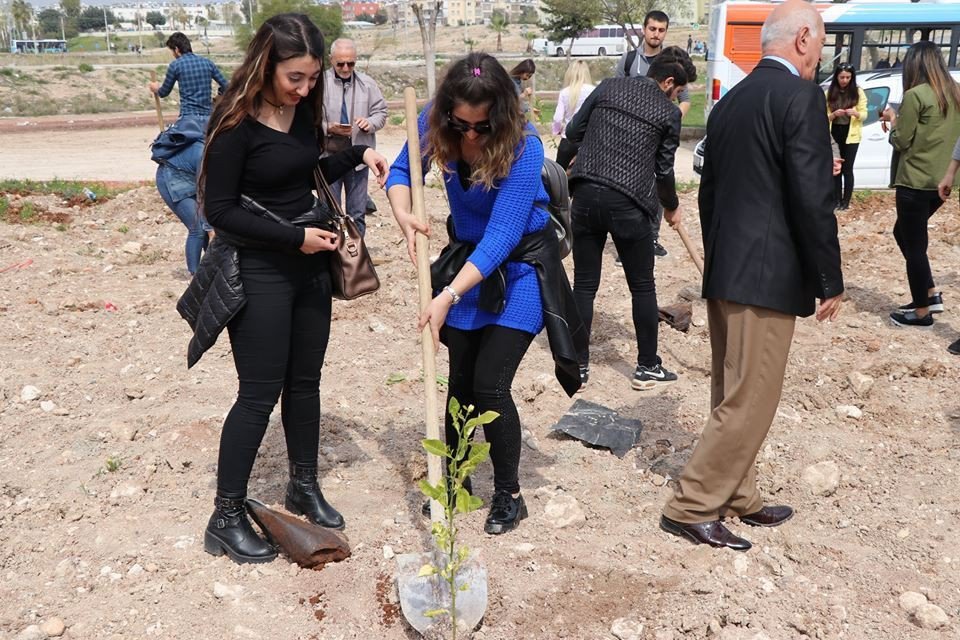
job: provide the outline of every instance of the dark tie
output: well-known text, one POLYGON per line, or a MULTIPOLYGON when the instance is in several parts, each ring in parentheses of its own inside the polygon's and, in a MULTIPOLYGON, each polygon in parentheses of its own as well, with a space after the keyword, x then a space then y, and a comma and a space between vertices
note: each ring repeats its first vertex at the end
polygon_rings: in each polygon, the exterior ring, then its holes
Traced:
POLYGON ((346 92, 349 85, 349 81, 342 82, 343 92, 342 97, 343 95, 340 117, 340 124, 348 124, 350 123, 347 105, 346 102, 346 92))

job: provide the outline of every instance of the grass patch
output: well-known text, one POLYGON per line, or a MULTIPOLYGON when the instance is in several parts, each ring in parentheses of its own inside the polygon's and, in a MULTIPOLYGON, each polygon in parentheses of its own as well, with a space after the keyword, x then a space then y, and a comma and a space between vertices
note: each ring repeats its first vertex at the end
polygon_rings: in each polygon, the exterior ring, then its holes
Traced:
POLYGON ((0 218, 5 218, 10 210, 10 203, 9 199, 4 196, 0 196, 0 218))
POLYGON ((87 63, 80 63, 78 66, 79 71, 82 73, 89 73, 94 71, 94 67, 87 63))
POLYGON ((5 68, 0 69, 0 75, 8 77, 12 77, 11 78, 15 76, 15 71, 11 68, 7 67, 3 67, 5 68))
POLYGON ((689 193, 697 191, 699 188, 699 182, 695 180, 681 180, 676 182, 676 190, 680 193, 689 193))
POLYGON ((26 201, 20 206, 19 215, 21 222, 28 223, 33 222, 37 214, 34 204, 28 201, 26 201))
MULTIPOLYGON (((12 179, 0 180, 0 194, 16 194, 20 195, 41 194, 54 194, 69 200, 81 200, 87 202, 87 198, 84 194, 83 189, 88 188, 96 195, 98 201, 112 198, 119 194, 135 188, 140 185, 132 184, 108 185, 101 182, 86 182, 62 180, 40 181, 12 179)), ((6 198, 2 198, 3 201, 9 203, 6 198)))

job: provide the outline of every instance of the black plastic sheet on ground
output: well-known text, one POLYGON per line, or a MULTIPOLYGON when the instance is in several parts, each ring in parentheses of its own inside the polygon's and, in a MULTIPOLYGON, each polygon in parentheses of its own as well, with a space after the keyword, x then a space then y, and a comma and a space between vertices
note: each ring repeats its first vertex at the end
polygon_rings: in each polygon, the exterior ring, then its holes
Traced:
POLYGON ((623 417, 615 411, 600 405, 580 399, 579 398, 551 430, 560 432, 594 446, 606 448, 622 459, 639 441, 642 430, 642 424, 639 420, 623 417))

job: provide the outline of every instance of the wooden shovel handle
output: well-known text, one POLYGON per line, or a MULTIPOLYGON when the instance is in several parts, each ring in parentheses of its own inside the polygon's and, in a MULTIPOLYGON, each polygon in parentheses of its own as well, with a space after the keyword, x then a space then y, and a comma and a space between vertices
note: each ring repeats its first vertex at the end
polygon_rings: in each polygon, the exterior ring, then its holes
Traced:
MULTIPOLYGON (((159 127, 161 132, 163 132, 165 127, 162 112, 161 105, 159 97, 156 93, 151 92, 153 94, 158 120, 159 127)), ((151 82, 156 82, 157 78, 156 71, 150 71, 151 82)))
MULTIPOLYGON (((418 124, 416 93, 412 87, 407 87, 404 92, 405 108, 405 118, 407 127, 412 206, 412 211, 417 220, 426 225, 427 221, 425 210, 424 190, 418 124)), ((421 338, 425 393, 426 437, 430 439, 440 439, 438 391, 437 387, 435 346, 429 324, 422 329, 421 338)), ((419 297, 419 308, 422 313, 432 300, 432 288, 429 258, 429 239, 421 233, 416 233, 416 250, 419 297)), ((428 482, 435 486, 441 482, 442 473, 440 456, 427 453, 428 482)), ((436 522, 442 519, 443 514, 438 502, 431 500, 431 519, 436 522)))
POLYGON ((678 224, 675 228, 691 258, 694 262, 702 277, 704 270, 703 261, 697 249, 694 245, 682 224, 678 224))

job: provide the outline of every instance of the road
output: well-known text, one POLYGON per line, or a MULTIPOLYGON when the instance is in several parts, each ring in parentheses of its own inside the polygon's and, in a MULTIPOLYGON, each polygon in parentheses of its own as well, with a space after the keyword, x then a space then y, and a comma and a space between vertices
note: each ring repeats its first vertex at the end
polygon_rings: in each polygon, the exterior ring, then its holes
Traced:
MULTIPOLYGON (((149 146, 158 128, 154 125, 97 129, 85 128, 75 130, 61 129, 24 130, 14 131, 0 126, 0 179, 49 180, 55 178, 73 180, 139 181, 154 179, 156 166, 150 159, 149 146)), ((676 163, 677 179, 683 181, 697 179, 692 170, 692 149, 695 142, 684 142, 678 151, 676 163)), ((396 156, 405 140, 401 129, 396 127, 380 137, 379 149, 390 161, 396 156)), ((554 153, 548 147, 548 154, 554 153)))

